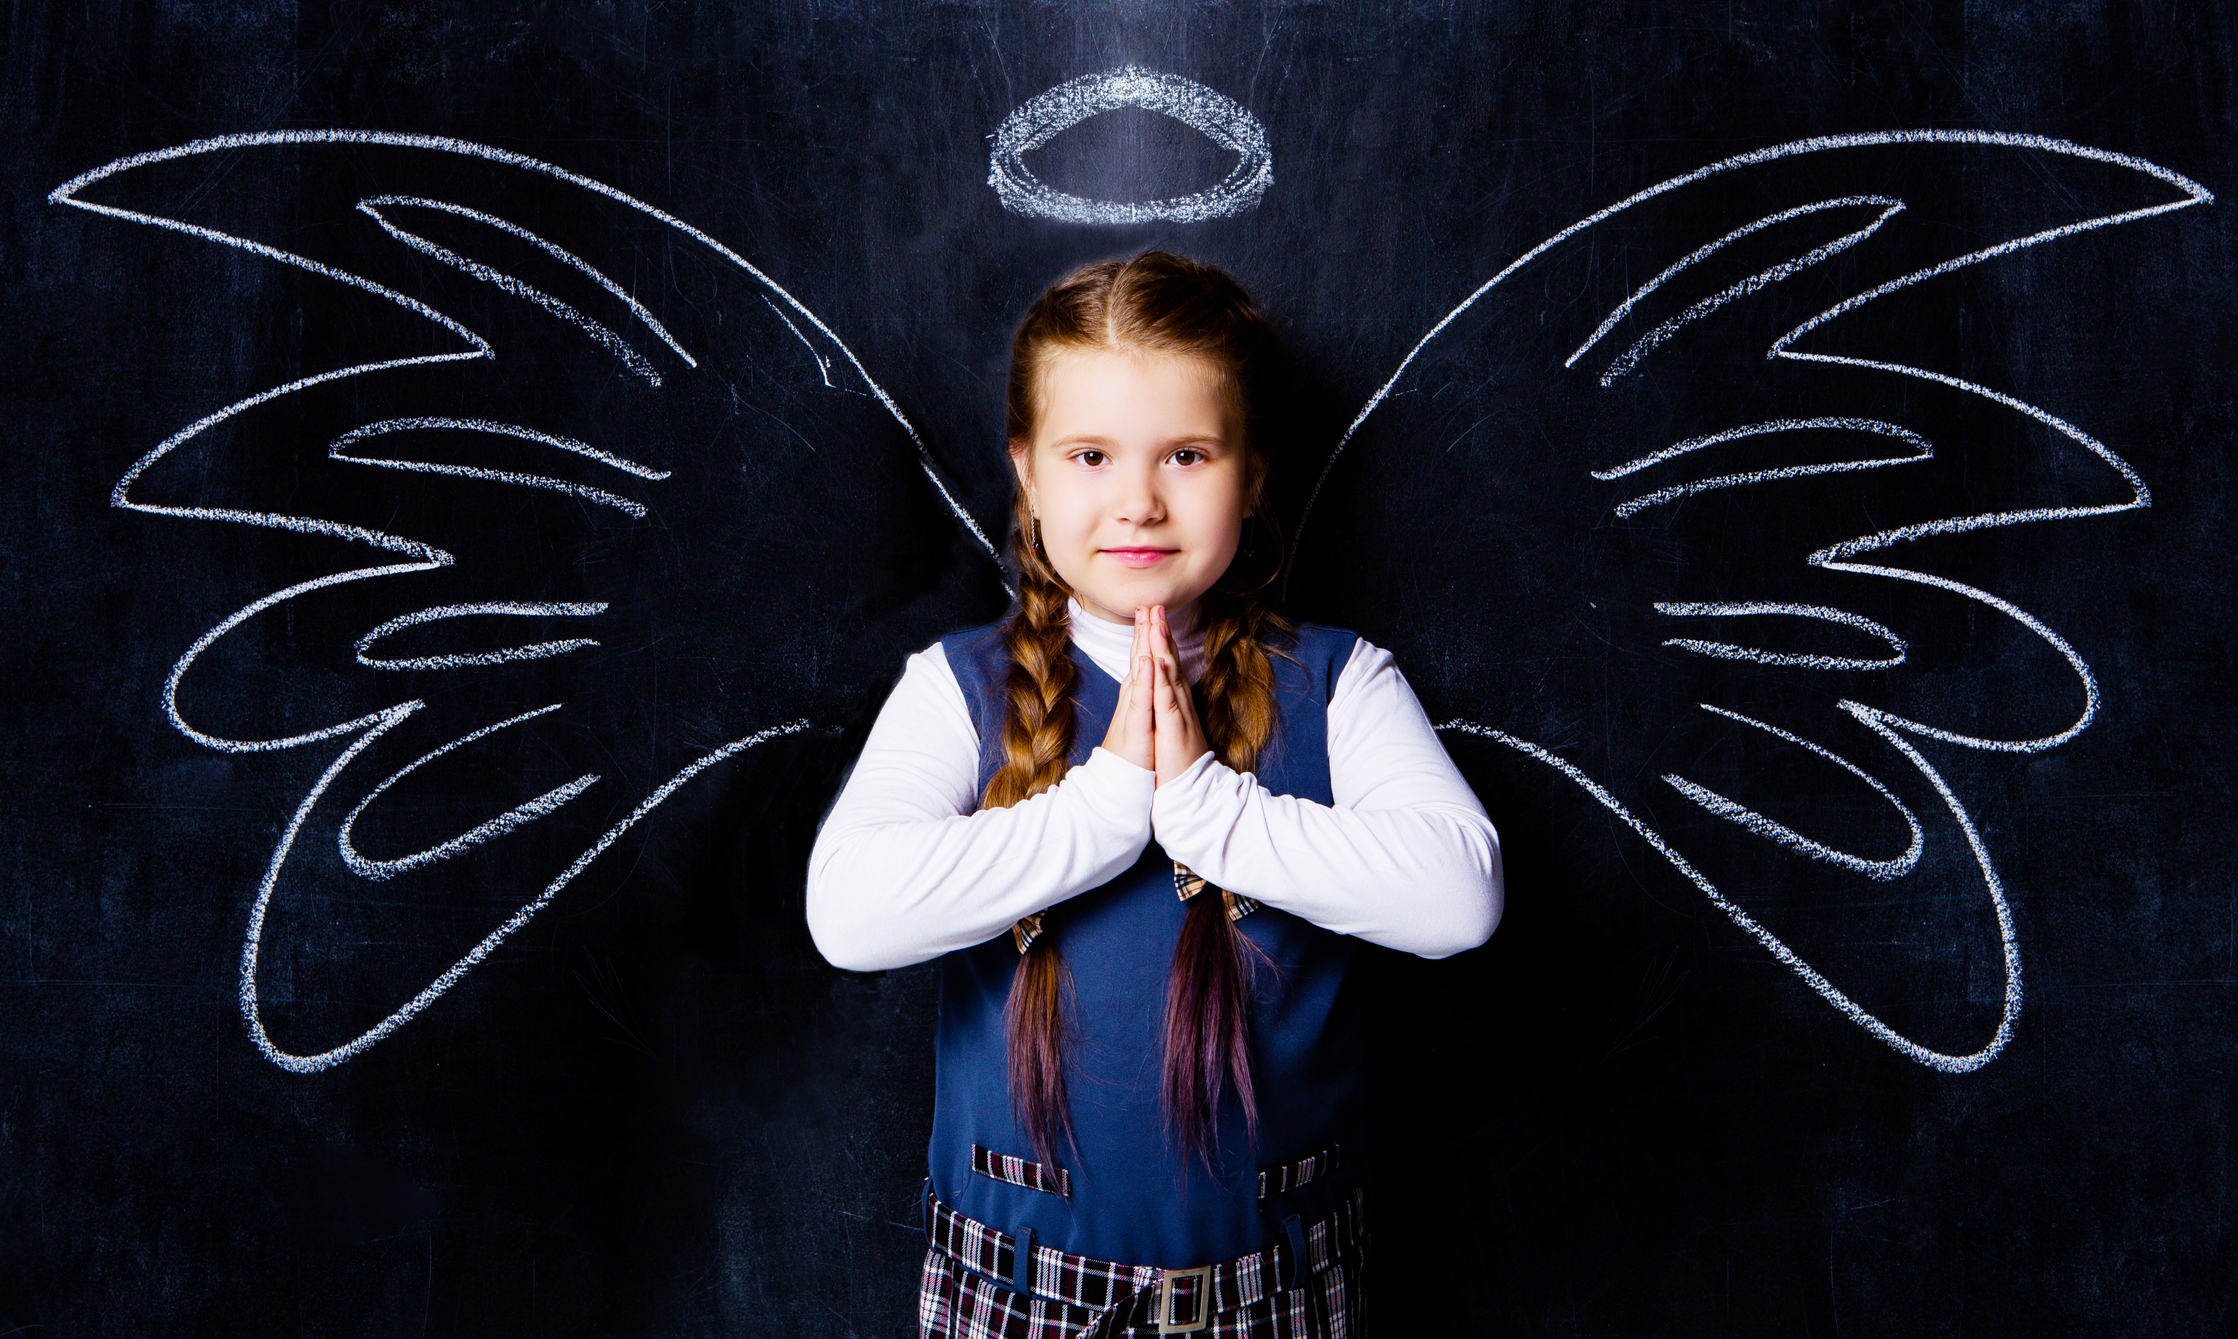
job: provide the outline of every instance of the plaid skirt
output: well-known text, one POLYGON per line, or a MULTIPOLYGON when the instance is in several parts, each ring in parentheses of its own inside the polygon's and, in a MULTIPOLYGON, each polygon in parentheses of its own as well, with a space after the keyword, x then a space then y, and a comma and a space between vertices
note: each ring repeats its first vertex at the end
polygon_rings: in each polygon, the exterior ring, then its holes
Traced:
POLYGON ((1170 1283, 1158 1268, 1111 1264, 1039 1246, 1033 1248, 1035 1288, 1024 1294, 996 1280, 1015 1278, 1014 1239, 931 1201, 932 1242, 923 1261, 919 1305, 919 1339, 1106 1339, 1160 1334, 1159 1309, 1166 1307, 1171 1320, 1194 1322, 1203 1308, 1202 1327, 1189 1331, 1209 1339, 1360 1339, 1364 1335, 1362 1277, 1366 1244, 1358 1191, 1334 1215, 1303 1232, 1303 1265, 1289 1262, 1285 1245, 1206 1271, 1174 1271, 1170 1283))

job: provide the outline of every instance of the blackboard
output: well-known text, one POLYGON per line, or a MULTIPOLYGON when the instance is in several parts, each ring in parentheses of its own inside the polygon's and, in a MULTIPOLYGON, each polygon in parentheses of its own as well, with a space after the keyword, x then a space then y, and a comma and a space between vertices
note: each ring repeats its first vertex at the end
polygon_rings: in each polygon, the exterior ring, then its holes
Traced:
POLYGON ((21 9, 6 34, 8 431, 7 867, 0 926, 0 1334, 888 1334, 911 1332, 936 987, 928 969, 848 975, 815 955, 800 910, 812 835, 905 653, 1003 608, 999 390, 1011 325, 1039 287, 1075 263, 1159 244, 1229 267, 1267 304, 1293 363, 1278 478, 1296 547, 1290 606, 1391 646, 1504 835, 1510 909, 1489 946, 1440 963, 1371 955, 1379 1334, 2238 1334, 2238 1194, 2230 1132, 2238 989, 2230 776, 2233 34, 2222 10, 2163 6, 1090 4, 456 7, 399 3, 21 9))

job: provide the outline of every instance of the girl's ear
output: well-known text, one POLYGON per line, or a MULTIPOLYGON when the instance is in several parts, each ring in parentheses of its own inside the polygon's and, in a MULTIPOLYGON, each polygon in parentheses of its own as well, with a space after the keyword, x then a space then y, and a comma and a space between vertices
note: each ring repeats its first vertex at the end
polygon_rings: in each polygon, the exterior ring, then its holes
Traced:
POLYGON ((1032 458, 1031 443, 1020 440, 1013 440, 1008 445, 1008 457, 1022 489, 1030 489, 1032 482, 1032 458))

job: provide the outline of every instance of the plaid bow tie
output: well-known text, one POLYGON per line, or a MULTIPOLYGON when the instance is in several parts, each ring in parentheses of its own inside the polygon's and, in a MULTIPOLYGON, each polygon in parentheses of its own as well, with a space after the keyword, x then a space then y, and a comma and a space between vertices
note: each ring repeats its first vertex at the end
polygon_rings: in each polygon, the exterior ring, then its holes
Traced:
MULTIPOLYGON (((1214 886, 1179 862, 1173 862, 1173 878, 1176 895, 1185 902, 1214 886)), ((1045 913, 1036 913, 1020 919, 1013 927, 1012 932, 1018 951, 1024 955, 1043 931, 1045 913)), ((1237 921, 1259 909, 1262 904, 1250 898, 1239 896, 1225 889, 1216 889, 1221 895, 1229 921, 1237 921)))

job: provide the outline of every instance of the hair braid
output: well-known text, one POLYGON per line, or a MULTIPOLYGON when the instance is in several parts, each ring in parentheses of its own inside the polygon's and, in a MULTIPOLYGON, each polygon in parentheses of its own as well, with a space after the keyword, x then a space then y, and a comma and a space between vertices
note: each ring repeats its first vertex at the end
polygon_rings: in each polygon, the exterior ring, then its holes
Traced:
POLYGON ((981 802, 986 807, 1009 807, 1053 787, 1065 775, 1077 731, 1073 702, 1079 672, 1070 655, 1069 591, 1025 541, 1023 529, 1016 549, 1022 561, 1018 609, 1005 626, 1004 645, 1009 658, 1008 699, 1001 740, 1003 763, 988 783, 981 802))
POLYGON ((1289 639, 1290 625, 1257 598, 1214 590, 1203 597, 1204 625, 1203 669, 1196 688, 1204 703, 1200 719, 1211 747, 1229 767, 1240 772, 1252 771, 1275 729, 1274 674, 1266 647, 1289 639))
MULTIPOLYGON (((1225 898, 1206 891, 1192 900, 1175 950, 1164 1012, 1165 1061, 1161 1094, 1168 1123, 1183 1149, 1211 1164, 1217 1143, 1218 1114, 1225 1091, 1232 1087, 1242 1111, 1248 1139, 1257 1138, 1256 1094, 1249 1059, 1249 986, 1253 965, 1272 965, 1263 952, 1229 918, 1225 898)), ((1204 663, 1195 691, 1208 744, 1217 757, 1236 772, 1251 772, 1273 734, 1276 711, 1274 675, 1266 648, 1271 638, 1287 638, 1290 626, 1255 597, 1214 591, 1203 597, 1204 663)))
MULTIPOLYGON (((1018 607, 1004 629, 1004 646, 1010 662, 1007 702, 1001 740, 1003 763, 990 779, 982 797, 982 807, 1011 807, 1051 788, 1066 775, 1077 730, 1074 698, 1079 672, 1070 655, 1069 589, 1031 545, 1032 516, 1021 496, 1013 551, 1020 568, 1018 607)), ((1059 1142, 1070 1144, 1071 1127, 1065 1068, 1068 1032, 1064 1009, 1070 976, 1052 938, 1037 937, 1018 961, 1006 1007, 1006 1042, 1009 1087, 1015 1112, 1041 1160, 1054 1163, 1059 1142)))

